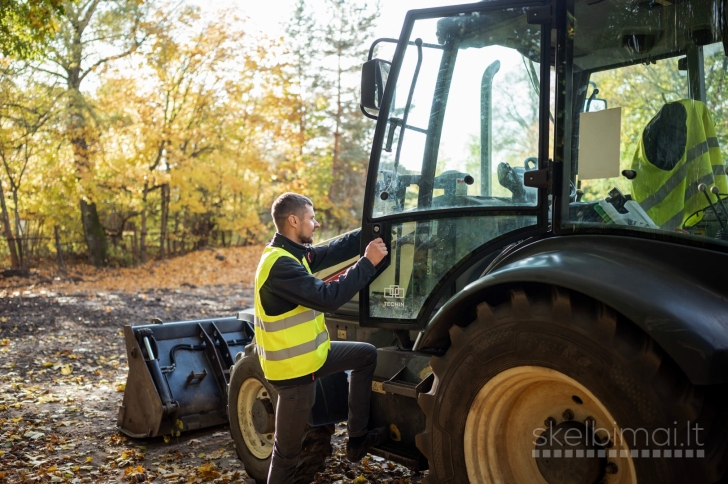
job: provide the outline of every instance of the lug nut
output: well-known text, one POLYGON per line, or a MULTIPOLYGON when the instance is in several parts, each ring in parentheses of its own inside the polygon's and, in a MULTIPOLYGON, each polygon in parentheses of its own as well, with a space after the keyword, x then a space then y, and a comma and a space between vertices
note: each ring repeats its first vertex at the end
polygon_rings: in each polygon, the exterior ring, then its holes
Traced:
POLYGON ((556 421, 553 417, 549 417, 545 419, 544 424, 547 427, 554 427, 552 426, 556 425, 556 421))
POLYGON ((594 418, 590 416, 584 420, 584 422, 587 427, 591 427, 593 430, 596 426, 596 422, 594 418))
POLYGON ((608 474, 615 474, 618 472, 618 468, 616 464, 609 462, 611 463, 608 463, 605 469, 605 472, 608 474))
POLYGON ((574 416, 574 412, 570 409, 566 409, 562 414, 563 419, 566 420, 573 420, 574 416))

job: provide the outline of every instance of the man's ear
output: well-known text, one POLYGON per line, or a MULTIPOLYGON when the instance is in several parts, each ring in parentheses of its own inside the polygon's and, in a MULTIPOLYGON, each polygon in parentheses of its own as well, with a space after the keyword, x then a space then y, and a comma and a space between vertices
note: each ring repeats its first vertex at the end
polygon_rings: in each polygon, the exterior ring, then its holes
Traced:
POLYGON ((292 214, 287 217, 288 222, 292 227, 297 228, 299 224, 299 221, 297 216, 293 214, 292 214))

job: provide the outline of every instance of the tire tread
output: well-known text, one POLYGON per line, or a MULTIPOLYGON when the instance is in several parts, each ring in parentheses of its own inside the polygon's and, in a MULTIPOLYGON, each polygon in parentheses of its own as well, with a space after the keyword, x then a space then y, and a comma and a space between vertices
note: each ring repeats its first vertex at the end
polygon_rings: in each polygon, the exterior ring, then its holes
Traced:
MULTIPOLYGON (((713 447, 706 450, 706 457, 711 459, 712 475, 722 475, 728 465, 721 462, 727 461, 728 442, 724 436, 728 430, 728 415, 716 408, 717 399, 711 399, 711 404, 706 405, 705 392, 691 384, 683 372, 649 336, 636 325, 606 305, 582 294, 554 286, 536 284, 512 287, 498 303, 492 305, 485 301, 478 304, 476 320, 465 326, 454 325, 450 330, 451 346, 443 357, 431 357, 431 365, 435 380, 430 391, 419 395, 418 402, 426 417, 426 429, 416 437, 416 446, 430 461, 430 474, 424 482, 459 482, 457 476, 443 476, 444 470, 433 468, 433 459, 436 455, 434 445, 438 432, 445 431, 438 428, 438 410, 447 390, 441 383, 453 381, 458 361, 471 346, 477 346, 479 339, 495 326, 516 320, 543 320, 547 318, 550 323, 567 327, 589 338, 621 359, 624 365, 638 372, 640 382, 645 382, 662 400, 664 413, 669 419, 678 418, 701 422, 701 428, 708 428, 708 441, 713 447), (719 424, 719 428, 712 432, 710 424, 719 424)), ((612 375, 629 388, 630 382, 628 375, 612 375)), ((651 409, 638 409, 642 417, 651 417, 651 409)), ((634 392, 642 391, 639 386, 635 386, 634 392)), ((711 474, 711 469, 705 468, 706 473, 711 474)), ((453 462, 454 469, 459 464, 453 462)), ((493 332, 487 336, 493 338, 493 332)))

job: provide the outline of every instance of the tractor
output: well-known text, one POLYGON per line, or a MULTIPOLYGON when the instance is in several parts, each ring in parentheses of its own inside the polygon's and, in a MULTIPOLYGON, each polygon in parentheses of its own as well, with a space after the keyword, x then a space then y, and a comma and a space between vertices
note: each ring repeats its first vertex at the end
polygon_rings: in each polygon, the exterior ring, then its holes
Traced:
MULTIPOLYGON (((371 453, 415 469, 426 470, 425 483, 603 484, 728 482, 728 179, 728 3, 724 0, 498 0, 409 11, 399 38, 376 39, 362 68, 361 112, 375 122, 361 222, 362 248, 380 236, 390 249, 372 282, 351 301, 325 318, 331 340, 369 341, 378 348, 369 425, 389 428, 390 439, 371 453)), ((130 372, 118 425, 125 434, 141 438, 228 423, 238 454, 250 476, 265 483, 273 444, 276 394, 262 374, 253 339, 253 309, 243 309, 234 317, 124 327, 130 372)), ((317 380, 317 396, 297 473, 298 482, 311 482, 330 452, 333 424, 347 420, 347 373, 317 380)), ((322 280, 333 280, 354 263, 356 258, 316 274, 322 280)))

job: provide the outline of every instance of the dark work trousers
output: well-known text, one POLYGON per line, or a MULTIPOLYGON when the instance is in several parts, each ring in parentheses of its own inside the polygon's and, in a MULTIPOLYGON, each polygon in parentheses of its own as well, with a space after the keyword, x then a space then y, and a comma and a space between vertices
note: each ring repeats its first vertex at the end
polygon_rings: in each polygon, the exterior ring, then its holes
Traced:
MULTIPOLYGON (((275 417, 275 440, 267 484, 284 484, 293 483, 295 470, 302 448, 303 433, 310 413, 315 401, 316 386, 314 380, 309 384, 285 386, 274 385, 278 398, 275 417)), ((317 378, 347 370, 352 370, 349 378, 348 421, 349 438, 366 434, 370 407, 372 377, 376 366, 377 354, 376 349, 372 344, 356 342, 332 342, 325 364, 315 374, 317 378)))

